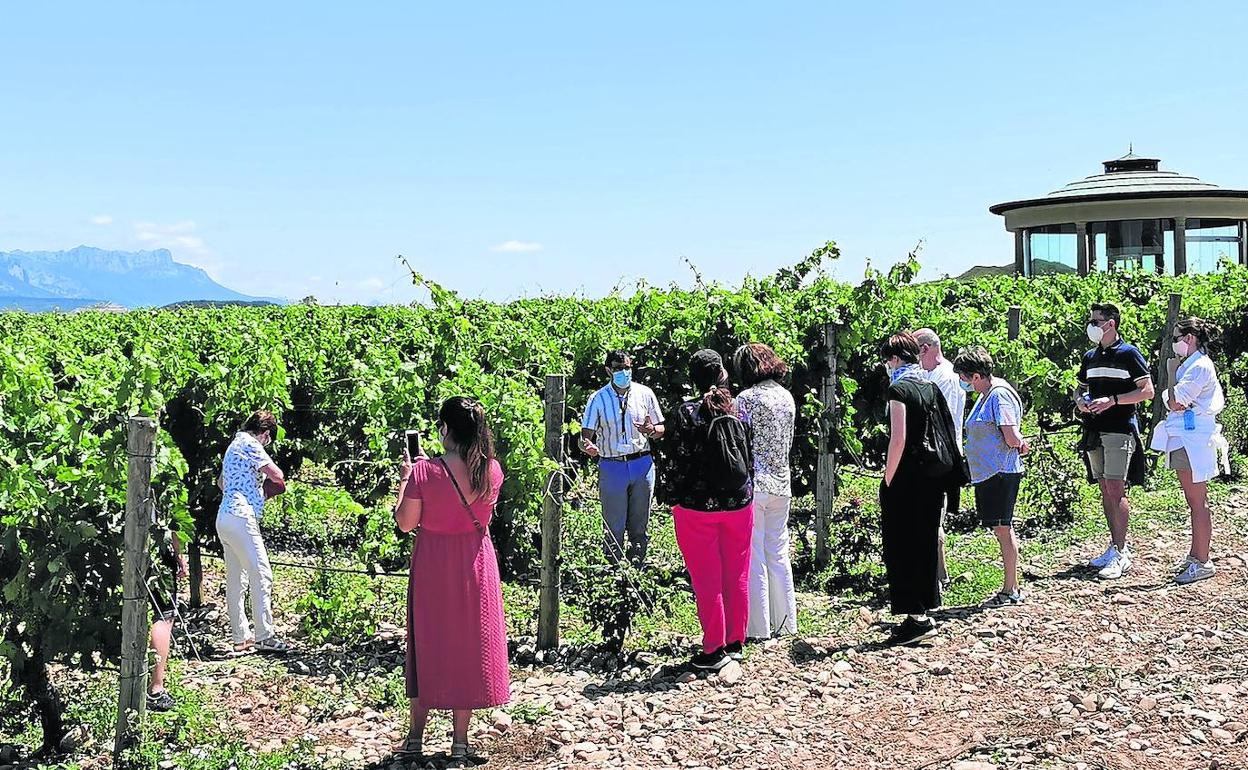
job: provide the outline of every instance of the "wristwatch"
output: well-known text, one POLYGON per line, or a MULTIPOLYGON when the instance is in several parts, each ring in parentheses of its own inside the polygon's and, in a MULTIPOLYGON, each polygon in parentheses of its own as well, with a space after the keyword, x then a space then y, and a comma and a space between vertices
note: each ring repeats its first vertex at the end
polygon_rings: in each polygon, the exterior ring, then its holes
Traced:
POLYGON ((1120 404, 1118 395, 1115 394, 1113 397, 1114 401, 1115 406, 1116 405, 1120 404))

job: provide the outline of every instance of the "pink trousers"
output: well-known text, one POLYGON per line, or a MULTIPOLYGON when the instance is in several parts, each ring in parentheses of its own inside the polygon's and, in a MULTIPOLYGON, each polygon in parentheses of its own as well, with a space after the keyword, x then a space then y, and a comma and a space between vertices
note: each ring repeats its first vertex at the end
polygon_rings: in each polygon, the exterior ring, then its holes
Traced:
POLYGON ((708 513, 676 506, 672 508, 677 542, 684 557, 695 595, 699 619, 703 630, 703 652, 711 653, 730 643, 744 642, 749 612, 748 573, 753 522, 753 504, 738 510, 708 513))

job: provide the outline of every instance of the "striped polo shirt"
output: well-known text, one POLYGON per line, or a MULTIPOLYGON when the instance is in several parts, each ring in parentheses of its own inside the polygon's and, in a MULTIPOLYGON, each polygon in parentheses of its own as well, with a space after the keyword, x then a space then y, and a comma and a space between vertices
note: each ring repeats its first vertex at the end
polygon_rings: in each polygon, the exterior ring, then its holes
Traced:
MULTIPOLYGON (((1151 377, 1150 369, 1140 351, 1120 338, 1108 347, 1098 346, 1084 354, 1078 375, 1079 382, 1086 386, 1092 399, 1125 395, 1137 389, 1139 380, 1151 377)), ((1136 424, 1135 405, 1121 405, 1111 407, 1099 415, 1084 414, 1085 424, 1092 430, 1110 433, 1131 433, 1136 424)))
POLYGON ((595 392, 588 402, 582 421, 582 427, 595 431, 595 441, 602 457, 618 457, 650 450, 649 440, 636 428, 635 423, 643 423, 648 415, 656 426, 664 421, 655 393, 647 386, 634 382, 623 396, 610 384, 595 392))

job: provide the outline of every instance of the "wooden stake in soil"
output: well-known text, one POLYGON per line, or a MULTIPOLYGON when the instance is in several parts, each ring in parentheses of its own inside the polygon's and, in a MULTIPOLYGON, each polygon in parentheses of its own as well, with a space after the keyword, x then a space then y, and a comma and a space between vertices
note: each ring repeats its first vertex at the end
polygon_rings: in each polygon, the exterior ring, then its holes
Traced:
POLYGON ((1161 331, 1159 338, 1158 356, 1163 360, 1167 361, 1167 365, 1158 367, 1158 377, 1159 381, 1156 385, 1156 392, 1153 402, 1153 423, 1149 430, 1149 440, 1156 424, 1163 419, 1167 411, 1164 395, 1173 382, 1177 361, 1174 361, 1170 341, 1172 332, 1179 319, 1181 311, 1181 295, 1172 292, 1169 297, 1166 325, 1161 331))
POLYGON ((555 649, 559 643, 560 569, 561 518, 563 505, 564 421, 566 401, 566 382, 563 376, 551 375, 546 378, 544 413, 545 417, 545 454, 559 466, 548 479, 543 500, 541 529, 542 543, 537 647, 542 650, 555 649))
POLYGON ((127 447, 128 463, 127 498, 124 531, 122 638, 118 706, 114 752, 119 754, 137 734, 144 718, 148 676, 147 655, 149 620, 145 578, 148 571, 148 537, 151 518, 151 480, 154 462, 154 442, 157 425, 153 418, 133 417, 129 419, 127 447))
POLYGON ((1008 340, 1012 341, 1017 340, 1020 335, 1021 323, 1021 308, 1018 306, 1010 306, 1008 313, 1008 340))
POLYGON ((837 419, 836 387, 837 375, 836 330, 835 324, 825 324, 823 328, 823 341, 825 372, 820 385, 819 398, 824 407, 819 420, 818 449, 816 475, 816 537, 815 560, 820 569, 829 563, 830 555, 828 538, 831 518, 836 495, 836 459, 831 450, 831 442, 838 424, 837 419))

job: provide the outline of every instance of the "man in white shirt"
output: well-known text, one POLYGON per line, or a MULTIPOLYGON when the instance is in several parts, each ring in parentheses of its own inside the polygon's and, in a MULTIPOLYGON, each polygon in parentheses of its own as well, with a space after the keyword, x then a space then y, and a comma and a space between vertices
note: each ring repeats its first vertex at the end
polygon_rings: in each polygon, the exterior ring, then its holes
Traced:
MULTIPOLYGON (((967 393, 963 390, 959 376, 955 373, 952 362, 944 357, 939 336, 931 328, 923 328, 915 332, 915 337, 920 346, 919 362, 926 379, 936 385, 942 394, 952 415, 958 448, 962 451, 963 420, 967 393)), ((945 540, 944 515, 942 515, 941 525, 938 531, 939 552, 938 563, 938 573, 942 586, 947 585, 949 581, 945 556, 945 540)), ((960 503, 960 487, 956 486, 946 491, 945 513, 957 511, 960 503)))
POLYGON ((600 474, 599 490, 603 516, 609 534, 606 538, 605 550, 609 560, 616 561, 624 554, 624 535, 628 534, 628 558, 635 566, 644 563, 648 539, 648 521, 655 481, 655 472, 649 442, 664 434, 663 418, 656 396, 650 388, 632 381, 632 359, 626 351, 614 350, 606 355, 606 369, 611 382, 590 396, 582 422, 581 448, 588 455, 598 459, 600 474))

